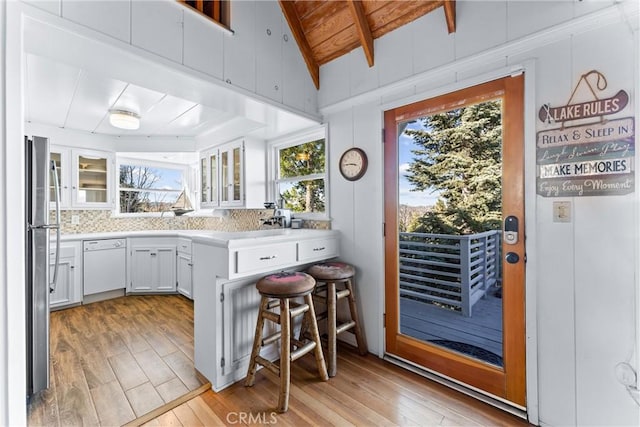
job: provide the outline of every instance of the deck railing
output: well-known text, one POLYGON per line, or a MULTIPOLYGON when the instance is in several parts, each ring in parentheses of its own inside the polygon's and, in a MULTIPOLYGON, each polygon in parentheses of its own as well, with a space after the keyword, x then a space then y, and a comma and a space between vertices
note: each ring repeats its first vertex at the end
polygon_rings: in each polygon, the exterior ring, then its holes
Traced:
POLYGON ((399 241, 400 281, 400 296, 440 305, 458 310, 465 316, 471 317, 473 306, 486 292, 492 285, 501 280, 500 231, 490 231, 471 235, 450 235, 419 233, 400 233, 399 241))

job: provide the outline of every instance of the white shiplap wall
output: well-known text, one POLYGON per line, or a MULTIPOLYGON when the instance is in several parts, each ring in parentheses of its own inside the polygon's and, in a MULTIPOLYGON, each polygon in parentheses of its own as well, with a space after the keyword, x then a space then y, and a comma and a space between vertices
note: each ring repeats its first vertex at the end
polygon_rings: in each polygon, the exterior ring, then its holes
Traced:
MULTIPOLYGON (((638 116, 634 106, 638 91, 638 10, 635 2, 571 1, 458 2, 458 32, 447 36, 443 17, 434 12, 376 41, 376 66, 367 69, 360 49, 322 66, 319 102, 330 130, 331 164, 335 166, 343 150, 355 145, 368 151, 370 167, 364 178, 352 184, 331 171, 331 212, 334 228, 341 230, 343 238, 342 256, 359 267, 358 289, 370 351, 384 353, 382 321, 384 259, 381 226, 383 219, 383 159, 381 145, 382 112, 386 109, 452 90, 467 81, 470 85, 486 75, 508 73, 509 68, 525 64, 525 76, 535 82, 527 94, 527 144, 535 144, 535 132, 545 127, 534 117, 541 104, 564 105, 582 74, 594 68, 606 74, 611 94, 623 88, 631 95, 631 102, 618 117, 638 116)), ((640 410, 615 377, 615 365, 626 360, 638 367, 637 331, 638 267, 638 193, 622 196, 551 199, 535 195, 535 150, 527 146, 527 229, 535 232, 527 246, 529 265, 527 280, 529 313, 528 348, 530 374, 528 402, 533 421, 546 425, 640 425, 640 410), (552 201, 567 200, 573 204, 572 223, 552 223, 552 201)))

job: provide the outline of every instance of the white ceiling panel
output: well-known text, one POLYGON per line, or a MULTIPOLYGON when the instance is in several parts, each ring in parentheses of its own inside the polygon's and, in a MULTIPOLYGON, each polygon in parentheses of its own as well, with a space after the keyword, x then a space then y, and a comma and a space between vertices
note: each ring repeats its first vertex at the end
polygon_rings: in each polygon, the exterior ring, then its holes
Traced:
POLYGON ((194 136, 201 132, 205 126, 208 127, 223 123, 232 117, 233 115, 197 104, 192 108, 173 120, 161 129, 156 130, 161 134, 174 135, 182 133, 183 135, 194 136))
POLYGON ((111 109, 120 109, 137 113, 141 115, 146 115, 149 110, 155 105, 162 100, 165 94, 149 89, 131 84, 128 84, 126 89, 112 106, 111 109))
POLYGON ((62 127, 66 118, 80 74, 80 70, 76 68, 38 56, 26 55, 26 88, 27 96, 26 120, 62 127))
POLYGON ((169 135, 162 131, 167 124, 199 104, 169 95, 165 95, 161 100, 149 109, 141 119, 139 132, 148 135, 169 135))
POLYGON ((107 135, 137 138, 188 137, 204 136, 207 144, 226 142, 249 134, 267 139, 310 127, 318 123, 320 119, 307 113, 296 114, 276 105, 239 93, 214 79, 202 78, 122 49, 42 23, 28 20, 25 25, 26 79, 25 119, 31 122, 107 135), (137 113, 142 117, 140 129, 132 131, 117 129, 109 124, 107 112, 111 109, 120 109, 137 113))
POLYGON ((94 75, 90 75, 86 72, 82 71, 81 75, 64 127, 68 128, 93 132, 100 124, 103 120, 108 119, 107 115, 109 108, 119 97, 127 85, 126 83, 113 79, 109 79, 94 75))

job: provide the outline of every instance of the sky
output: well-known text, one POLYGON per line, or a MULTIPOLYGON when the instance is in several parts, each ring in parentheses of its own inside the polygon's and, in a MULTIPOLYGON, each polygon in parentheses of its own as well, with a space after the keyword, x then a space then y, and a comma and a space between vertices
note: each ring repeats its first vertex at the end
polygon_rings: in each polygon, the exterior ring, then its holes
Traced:
MULTIPOLYGON (((429 206, 434 205, 437 199, 437 193, 432 193, 429 191, 420 192, 416 191, 409 191, 412 187, 406 177, 410 163, 412 162, 414 156, 411 151, 420 147, 413 142, 411 137, 404 133, 400 135, 398 144, 399 178, 399 204, 414 206, 429 206)), ((425 129, 420 120, 407 124, 406 130, 423 130, 425 129)))

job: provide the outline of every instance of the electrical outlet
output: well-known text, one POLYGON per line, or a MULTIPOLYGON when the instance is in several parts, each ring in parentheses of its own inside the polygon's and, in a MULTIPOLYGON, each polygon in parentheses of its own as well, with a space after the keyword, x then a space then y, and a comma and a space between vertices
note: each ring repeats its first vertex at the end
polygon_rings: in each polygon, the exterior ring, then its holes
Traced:
POLYGON ((71 215, 71 224, 74 225, 78 225, 80 224, 80 220, 79 215, 71 215))
POLYGON ((571 203, 570 201, 553 201, 553 222, 560 223, 567 223, 571 222, 572 218, 572 214, 571 203))

